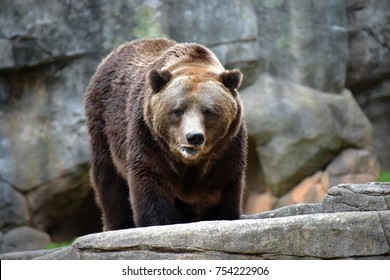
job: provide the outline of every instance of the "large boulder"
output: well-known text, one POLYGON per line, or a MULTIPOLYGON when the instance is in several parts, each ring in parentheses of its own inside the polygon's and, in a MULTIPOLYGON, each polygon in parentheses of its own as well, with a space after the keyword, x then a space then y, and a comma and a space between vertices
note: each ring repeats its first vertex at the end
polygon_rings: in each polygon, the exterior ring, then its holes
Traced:
POLYGON ((190 259, 390 259, 390 210, 389 206, 390 192, 390 184, 366 184, 364 185, 342 185, 332 188, 322 204, 291 206, 259 215, 244 216, 242 220, 232 221, 212 221, 114 231, 88 235, 78 238, 71 246, 60 249, 0 255, 0 259, 190 259))
POLYGON ((23 226, 15 228, 8 231, 2 236, 0 246, 0 252, 10 252, 31 250, 35 250, 46 247, 50 241, 50 237, 47 233, 28 226, 23 226))
POLYGON ((357 104, 350 92, 346 90, 341 94, 327 94, 311 88, 266 75, 261 75, 255 84, 241 91, 245 109, 246 119, 250 136, 255 139, 256 147, 264 174, 267 187, 275 194, 279 196, 284 194, 300 181, 306 177, 325 167, 333 158, 345 148, 350 147, 366 148, 372 146, 372 130, 371 125, 357 104))

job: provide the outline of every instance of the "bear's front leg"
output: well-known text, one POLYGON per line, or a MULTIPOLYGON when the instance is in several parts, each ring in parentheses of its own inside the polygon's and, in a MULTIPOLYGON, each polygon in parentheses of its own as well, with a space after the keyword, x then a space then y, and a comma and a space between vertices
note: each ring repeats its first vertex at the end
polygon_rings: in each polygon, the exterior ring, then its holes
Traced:
MULTIPOLYGON (((140 172, 136 172, 137 176, 130 175, 130 193, 135 225, 138 227, 142 227, 160 225, 166 225, 178 223, 180 219, 174 204, 174 199, 173 197, 162 184, 156 175, 149 172, 141 177, 140 172)), ((130 174, 134 174, 132 171, 130 174)))
POLYGON ((201 219, 204 220, 235 220, 240 218, 241 212, 241 203, 242 199, 241 190, 242 187, 240 182, 236 181, 232 181, 229 185, 228 183, 221 191, 221 196, 219 202, 215 205, 203 211, 201 219))

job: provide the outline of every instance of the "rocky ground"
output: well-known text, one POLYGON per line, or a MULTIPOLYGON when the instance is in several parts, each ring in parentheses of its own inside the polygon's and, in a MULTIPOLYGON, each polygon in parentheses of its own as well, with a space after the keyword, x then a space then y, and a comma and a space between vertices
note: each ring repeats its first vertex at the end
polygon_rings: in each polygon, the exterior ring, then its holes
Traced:
POLYGON ((165 259, 390 259, 390 184, 368 183, 370 184, 348 184, 336 186, 330 189, 322 204, 304 204, 288 206, 272 211, 256 215, 243 216, 241 220, 233 221, 213 221, 132 229, 91 234, 77 238, 71 246, 59 249, 12 253, 0 255, 0 259, 165 259))

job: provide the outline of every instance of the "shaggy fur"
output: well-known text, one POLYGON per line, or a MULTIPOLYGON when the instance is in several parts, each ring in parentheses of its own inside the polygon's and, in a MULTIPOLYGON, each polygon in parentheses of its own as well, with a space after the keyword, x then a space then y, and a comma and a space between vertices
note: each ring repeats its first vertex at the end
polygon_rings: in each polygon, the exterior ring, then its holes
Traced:
POLYGON ((149 226, 206 220, 239 219, 247 149, 247 136, 243 118, 242 105, 237 91, 243 76, 238 70, 226 71, 212 52, 199 44, 179 44, 169 40, 161 39, 136 41, 124 44, 107 56, 98 68, 88 86, 85 99, 85 107, 91 147, 91 179, 103 216, 104 230, 113 230, 138 226, 149 226))

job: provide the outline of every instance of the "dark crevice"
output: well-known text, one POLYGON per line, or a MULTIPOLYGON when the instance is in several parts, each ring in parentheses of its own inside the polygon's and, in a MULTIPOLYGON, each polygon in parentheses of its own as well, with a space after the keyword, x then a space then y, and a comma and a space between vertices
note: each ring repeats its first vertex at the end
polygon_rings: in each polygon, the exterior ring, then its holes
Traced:
POLYGON ((362 30, 369 35, 379 44, 383 47, 390 51, 390 46, 385 42, 380 40, 377 35, 371 28, 367 27, 363 28, 362 30))

